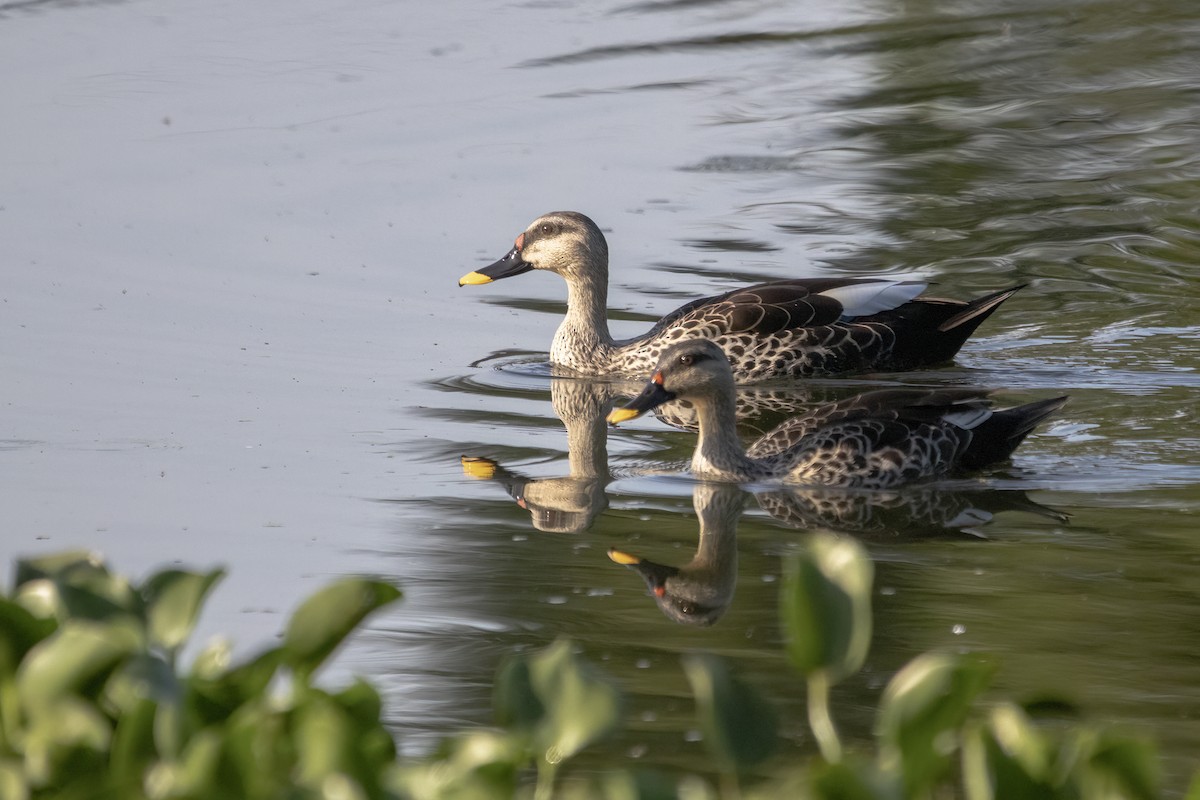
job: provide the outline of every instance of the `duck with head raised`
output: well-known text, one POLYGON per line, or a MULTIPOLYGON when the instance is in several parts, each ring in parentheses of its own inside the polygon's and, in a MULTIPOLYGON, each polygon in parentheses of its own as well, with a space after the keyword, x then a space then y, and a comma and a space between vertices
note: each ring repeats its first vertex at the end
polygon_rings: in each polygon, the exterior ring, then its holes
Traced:
POLYGON ((926 282, 880 278, 823 278, 774 281, 695 300, 666 315, 643 335, 624 340, 613 340, 607 321, 608 249, 604 235, 590 218, 569 210, 542 215, 515 239, 514 247, 499 261, 461 277, 460 286, 486 283, 539 269, 559 274, 568 285, 567 311, 549 350, 551 363, 579 374, 640 377, 653 368, 666 348, 680 341, 702 338, 716 342, 729 358, 736 381, 743 383, 778 377, 803 377, 863 371, 904 370, 949 362, 974 330, 1021 286, 1009 288, 968 302, 920 296, 926 282))
POLYGON ((700 434, 690 467, 697 478, 741 483, 771 481, 847 488, 884 489, 962 469, 976 469, 1007 459, 1033 428, 1066 402, 1065 396, 1005 409, 993 409, 984 393, 970 389, 897 389, 873 391, 820 407, 807 416, 788 419, 745 448, 737 436, 734 409, 736 385, 725 353, 711 341, 692 340, 667 348, 645 390, 627 405, 609 414, 608 421, 614 425, 638 416, 671 399, 686 398, 696 406, 700 434))

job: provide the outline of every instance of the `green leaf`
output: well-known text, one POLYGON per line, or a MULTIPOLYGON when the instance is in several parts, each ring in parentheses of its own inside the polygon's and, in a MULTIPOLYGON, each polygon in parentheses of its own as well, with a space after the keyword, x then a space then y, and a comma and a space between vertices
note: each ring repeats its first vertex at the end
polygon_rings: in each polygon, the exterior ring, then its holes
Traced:
POLYGON ((1110 731, 1103 731, 1095 735, 1086 764, 1081 766, 1085 769, 1081 782, 1082 794, 1088 797, 1115 796, 1152 800, 1158 797, 1160 778, 1157 755, 1154 746, 1148 741, 1110 731))
POLYGON ((224 571, 219 569, 204 573, 171 569, 157 572, 144 582, 141 589, 146 608, 146 614, 151 642, 172 652, 185 643, 193 631, 206 597, 216 583, 224 577, 224 571))
POLYGON ((614 769, 585 780, 580 778, 566 782, 555 790, 555 800, 678 800, 683 797, 689 800, 717 800, 716 794, 705 787, 698 778, 691 778, 685 791, 681 792, 672 779, 658 772, 643 770, 614 769))
POLYGON ((605 677, 574 653, 572 642, 561 639, 530 658, 530 674, 535 691, 549 710, 547 721, 549 725, 541 729, 538 737, 543 748, 543 760, 552 764, 568 759, 588 745, 614 731, 620 720, 621 698, 618 689, 605 677))
POLYGON ((529 658, 522 654, 505 659, 499 668, 493 686, 493 707, 497 724, 513 731, 530 734, 545 717, 548 710, 534 688, 529 658))
POLYGON ((158 655, 143 653, 133 656, 118 667, 108 679, 103 694, 106 709, 116 712, 117 720, 122 721, 125 714, 142 709, 148 700, 156 710, 151 720, 152 751, 170 759, 178 755, 183 745, 183 704, 185 688, 171 666, 158 655))
POLYGON ((193 672, 186 682, 188 690, 185 701, 189 717, 194 718, 198 726, 221 723, 242 706, 260 699, 277 673, 283 657, 282 648, 271 648, 246 662, 231 668, 223 668, 223 663, 229 656, 227 647, 222 644, 201 654, 193 668, 193 672))
POLYGON ((1021 708, 1006 702, 991 710, 986 724, 969 724, 963 735, 962 756, 964 789, 968 800, 991 800, 1013 797, 1048 800, 1060 796, 1060 787, 1053 770, 1058 751, 1036 727, 1021 708))
MULTIPOLYGON (((815 800, 899 800, 903 797, 902 788, 892 777, 877 770, 872 764, 851 757, 834 764, 819 762, 814 763, 808 772, 808 791, 802 794, 815 800)), ((781 796, 795 796, 799 793, 777 795, 781 796)))
POLYGON ((112 731, 109 721, 92 705, 76 698, 62 696, 31 721, 24 744, 26 775, 33 786, 50 788, 66 786, 74 779, 82 775, 102 775, 112 731))
POLYGON ((58 702, 64 695, 87 692, 99 688, 112 670, 126 658, 142 651, 144 644, 140 629, 127 620, 110 622, 68 621, 52 635, 31 649, 18 671, 17 686, 23 705, 33 714, 41 713, 49 706, 58 702))
POLYGON ((518 767, 526 761, 524 747, 512 736, 486 731, 477 731, 462 735, 443 744, 428 764, 399 766, 390 776, 389 785, 396 794, 416 800, 490 800, 494 798, 511 798, 516 796, 518 767))
POLYGON ((0 759, 0 800, 26 800, 30 795, 30 788, 22 764, 14 759, 0 759))
POLYGON ((315 690, 305 693, 304 701, 293 711, 295 747, 299 782, 310 787, 319 787, 324 778, 332 774, 343 773, 357 774, 361 772, 356 757, 356 726, 347 713, 322 692, 315 690))
POLYGON ((18 665, 32 647, 50 635, 57 627, 56 623, 51 619, 37 617, 24 607, 6 598, 0 598, 0 676, 15 674, 18 665))
MULTIPOLYGON (((144 698, 131 705, 125 706, 116 721, 109 756, 109 762, 114 784, 118 786, 139 787, 146 770, 159 757, 154 741, 154 725, 158 705, 152 700, 144 698)), ((130 796, 137 796, 135 792, 130 791, 130 796)))
POLYGON ((709 654, 696 654, 683 658, 683 666, 696 700, 698 721, 707 746, 726 773, 737 773, 763 761, 773 753, 777 745, 778 718, 774 708, 754 689, 730 673, 724 661, 709 654))
POLYGON ((382 581, 359 579, 345 579, 323 588, 303 602, 292 616, 285 632, 283 647, 284 661, 302 676, 307 676, 317 669, 368 614, 399 599, 403 595, 399 589, 382 581))
POLYGON ((610 733, 618 725, 620 710, 620 693, 611 682, 574 654, 572 644, 567 640, 561 639, 539 652, 514 656, 501 666, 496 683, 494 701, 497 717, 501 724, 525 735, 531 742, 539 758, 546 764, 555 765, 569 758, 592 742, 610 733))
POLYGON ((74 550, 17 560, 16 565, 14 583, 14 590, 28 582, 40 579, 54 579, 63 574, 82 571, 93 571, 108 574, 101 556, 94 552, 82 550, 74 550))
POLYGON ((140 619, 142 614, 141 600, 126 578, 110 573, 98 555, 75 551, 18 562, 15 598, 18 603, 40 617, 52 616, 59 620, 82 618, 101 621, 127 615, 140 619))
POLYGON ((780 614, 789 662, 806 676, 823 670, 828 673, 830 682, 834 683, 860 669, 869 649, 872 628, 870 595, 873 577, 873 565, 861 546, 852 540, 819 533, 811 537, 806 549, 792 556, 785 562, 783 587, 780 596, 780 614))
POLYGON ((220 779, 224 741, 220 732, 210 728, 199 732, 192 737, 178 760, 161 762, 150 770, 145 781, 150 797, 205 798, 228 797, 249 797, 243 786, 235 784, 223 786, 220 779))
POLYGON ((230 785, 238 788, 229 797, 279 797, 285 794, 284 789, 294 783, 292 772, 295 766, 295 743, 289 728, 287 717, 272 699, 264 696, 239 707, 225 725, 222 752, 228 759, 230 785))
POLYGON ((883 769, 904 774, 907 796, 923 794, 947 770, 952 756, 959 745, 959 732, 976 697, 989 683, 994 667, 983 660, 947 654, 927 653, 912 660, 894 676, 883 694, 877 720, 877 733, 880 738, 880 758, 883 769))

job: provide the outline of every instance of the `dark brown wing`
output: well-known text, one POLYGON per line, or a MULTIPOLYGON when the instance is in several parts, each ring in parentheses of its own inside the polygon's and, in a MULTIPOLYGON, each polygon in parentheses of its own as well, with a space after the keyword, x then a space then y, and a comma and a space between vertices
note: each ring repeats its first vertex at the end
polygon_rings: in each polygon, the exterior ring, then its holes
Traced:
POLYGON ((986 393, 979 390, 946 388, 932 389, 891 389, 868 392, 840 401, 821 406, 804 416, 787 420, 761 436, 748 447, 747 454, 754 458, 764 458, 795 447, 800 440, 818 430, 832 425, 861 420, 897 421, 908 423, 936 423, 949 413, 975 410, 987 414, 986 393))
POLYGON ((742 333, 769 334, 800 327, 832 324, 842 317, 845 309, 840 301, 821 293, 848 286, 870 283, 874 279, 822 278, 818 279, 801 279, 764 283, 693 301, 677 309, 661 319, 645 336, 651 337, 670 327, 682 324, 711 326, 719 333, 742 333))

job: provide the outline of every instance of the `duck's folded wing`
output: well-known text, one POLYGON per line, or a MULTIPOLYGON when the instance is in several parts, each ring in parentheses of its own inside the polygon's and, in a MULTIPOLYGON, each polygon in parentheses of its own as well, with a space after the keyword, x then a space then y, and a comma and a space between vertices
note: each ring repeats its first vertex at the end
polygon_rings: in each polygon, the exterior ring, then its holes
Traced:
POLYGON ((761 284, 694 301, 680 308, 660 321, 655 327, 656 331, 670 326, 700 324, 717 333, 744 333, 767 335, 808 326, 820 326, 869 316, 894 309, 916 298, 927 287, 924 282, 869 279, 826 278, 782 281, 761 284))
POLYGON ((971 433, 954 425, 871 418, 834 423, 812 433, 797 442, 790 448, 770 457, 778 463, 779 472, 788 472, 790 480, 823 485, 858 486, 865 488, 890 487, 942 473, 954 465, 971 440, 971 433))
POLYGON ((751 458, 765 458, 797 446, 802 439, 818 430, 833 425, 860 420, 903 421, 913 423, 935 423, 950 414, 963 415, 988 412, 989 404, 984 391, 967 388, 905 388, 873 391, 853 396, 844 400, 820 406, 807 414, 789 419, 764 434, 748 446, 747 453, 751 458))

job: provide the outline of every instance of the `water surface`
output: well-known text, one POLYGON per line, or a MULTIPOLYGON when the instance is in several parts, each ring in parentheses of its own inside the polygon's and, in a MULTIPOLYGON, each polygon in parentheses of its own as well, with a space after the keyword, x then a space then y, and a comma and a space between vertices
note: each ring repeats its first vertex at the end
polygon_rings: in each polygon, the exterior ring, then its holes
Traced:
POLYGON ((898 666, 929 647, 995 653, 998 692, 1022 699, 1065 696, 1087 717, 1149 734, 1162 743, 1169 785, 1179 792, 1200 748, 1200 627, 1196 626, 1200 297, 1200 11, 1183 2, 931 3, 655 2, 257 4, 165 2, 0 4, 0 102, 8 110, 0 138, 0 405, 0 482, 4 487, 4 557, 84 545, 137 574, 167 562, 229 565, 202 633, 229 632, 246 648, 275 634, 298 599, 338 574, 386 574, 404 584, 407 601, 347 651, 338 668, 370 673, 387 689, 391 719, 408 752, 424 752, 438 736, 487 720, 491 675, 503 654, 570 635, 631 694, 627 730, 604 748, 662 768, 705 769, 678 654, 699 648, 720 653, 785 709, 786 759, 811 751, 798 680, 785 667, 775 615, 780 559, 817 526, 862 537, 877 561, 876 638, 866 670, 835 692, 835 714, 853 740, 866 741, 879 689, 898 666), (762 278, 837 274, 921 275, 958 299, 1026 282, 947 369, 812 382, 810 401, 896 383, 993 387, 1006 402, 1070 393, 1071 403, 1000 469, 821 518, 804 499, 721 495, 715 507, 681 470, 693 437, 650 418, 607 435, 596 418, 620 387, 552 379, 543 362, 566 295, 560 280, 541 274, 457 290, 457 276, 500 257, 532 218, 557 207, 584 210, 607 231, 614 264, 610 299, 617 335, 631 334, 685 300, 762 278), (689 570, 694 603, 721 606, 715 625, 681 625, 659 607, 639 576, 606 557, 609 547, 689 570), (462 467, 463 455, 496 465, 490 480, 462 467))

